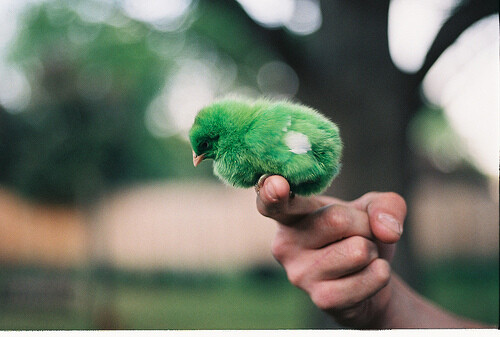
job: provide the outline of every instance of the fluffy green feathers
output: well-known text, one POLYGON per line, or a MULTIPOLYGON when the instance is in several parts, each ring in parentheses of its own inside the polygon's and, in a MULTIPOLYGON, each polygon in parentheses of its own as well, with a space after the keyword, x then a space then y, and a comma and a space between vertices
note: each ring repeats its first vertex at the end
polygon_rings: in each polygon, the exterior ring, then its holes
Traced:
POLYGON ((342 145, 337 126, 315 110, 305 106, 284 101, 258 100, 254 102, 226 99, 212 104, 202 109, 198 114, 190 131, 189 135, 193 150, 193 161, 195 166, 204 159, 214 159, 214 173, 222 180, 231 185, 238 187, 251 187, 256 185, 260 177, 265 174, 278 174, 287 179, 293 192, 302 195, 309 195, 321 192, 328 187, 340 168, 342 145))

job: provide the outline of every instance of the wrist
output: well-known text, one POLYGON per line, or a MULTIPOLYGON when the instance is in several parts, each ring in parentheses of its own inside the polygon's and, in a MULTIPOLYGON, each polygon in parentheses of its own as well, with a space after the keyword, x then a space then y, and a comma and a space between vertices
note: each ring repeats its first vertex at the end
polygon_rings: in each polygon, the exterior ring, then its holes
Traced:
POLYGON ((388 299, 386 305, 373 320, 369 328, 378 329, 424 328, 484 328, 485 326, 457 316, 438 307, 422 297, 406 285, 405 282, 393 273, 390 281, 387 287, 382 290, 387 292, 388 299))
POLYGON ((339 323, 344 326, 359 329, 384 329, 391 325, 388 321, 390 318, 390 313, 387 312, 390 309, 393 290, 392 277, 388 284, 373 296, 354 306, 346 309, 338 310, 327 310, 335 319, 339 323))
POLYGON ((402 293, 404 290, 402 286, 401 281, 396 274, 392 273, 390 283, 382 290, 384 293, 382 304, 370 324, 369 328, 376 329, 381 329, 402 328, 404 324, 401 324, 399 310, 406 305, 402 302, 406 301, 402 293))
POLYGON ((393 312, 396 310, 395 295, 394 293, 397 292, 397 281, 394 277, 394 273, 392 273, 391 278, 388 284, 382 289, 372 298, 369 301, 369 306, 371 315, 370 319, 366 323, 364 328, 369 329, 386 329, 391 328, 393 317, 393 312))

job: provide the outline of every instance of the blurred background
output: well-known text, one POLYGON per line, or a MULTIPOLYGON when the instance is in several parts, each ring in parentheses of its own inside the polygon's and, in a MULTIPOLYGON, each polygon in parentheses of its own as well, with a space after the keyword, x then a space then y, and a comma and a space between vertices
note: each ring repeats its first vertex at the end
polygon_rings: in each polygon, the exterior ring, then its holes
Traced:
POLYGON ((339 124, 345 145, 343 170, 327 193, 350 201, 371 190, 400 192, 408 202, 409 214, 393 267, 411 286, 446 310, 498 326, 499 235, 498 202, 499 51, 498 1, 460 0, 325 1, 313 0, 101 0, 1 0, 0 5, 0 329, 238 329, 327 328, 338 326, 313 306, 307 296, 287 282, 286 276, 269 252, 276 225, 256 212, 254 191, 228 188, 214 178, 210 161, 194 170, 186 134, 198 109, 223 95, 284 98, 314 106, 339 124))

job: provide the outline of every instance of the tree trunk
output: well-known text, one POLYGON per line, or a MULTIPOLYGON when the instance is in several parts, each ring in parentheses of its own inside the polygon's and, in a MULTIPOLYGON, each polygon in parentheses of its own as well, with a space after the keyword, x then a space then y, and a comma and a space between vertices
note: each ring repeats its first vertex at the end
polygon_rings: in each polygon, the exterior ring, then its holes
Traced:
MULTIPOLYGON (((306 56, 293 65, 299 73, 300 82, 299 99, 327 114, 339 125, 344 144, 343 166, 340 176, 336 179, 328 193, 349 200, 357 198, 369 191, 394 191, 407 198, 408 187, 411 170, 405 133, 412 113, 419 107, 418 93, 411 89, 409 77, 396 69, 390 58, 388 45, 387 30, 389 0, 383 1, 368 1, 357 0, 353 1, 322 1, 323 25, 320 31, 306 42, 306 56)), ((405 223, 405 234, 398 246, 397 258, 393 263, 394 270, 413 286, 417 286, 418 266, 410 251, 408 239, 411 235, 411 224, 405 223)), ((322 318, 320 324, 325 327, 334 326, 328 319, 322 318)))

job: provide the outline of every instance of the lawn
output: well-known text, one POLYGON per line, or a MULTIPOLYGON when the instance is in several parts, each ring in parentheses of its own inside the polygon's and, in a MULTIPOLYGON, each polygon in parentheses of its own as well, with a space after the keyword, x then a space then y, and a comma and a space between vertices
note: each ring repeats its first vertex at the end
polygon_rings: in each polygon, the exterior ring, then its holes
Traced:
POLYGON ((84 285, 80 292, 85 292, 73 310, 36 310, 0 307, 0 330, 93 329, 281 329, 307 328, 311 326, 309 318, 310 301, 305 294, 288 283, 284 274, 277 272, 264 277, 248 272, 238 273, 208 274, 136 274, 132 276, 122 273, 113 277, 98 275, 91 285, 84 285), (90 297, 86 289, 93 289, 90 297))
POLYGON ((306 298, 297 290, 284 285, 274 288, 260 289, 256 287, 244 287, 234 284, 223 287, 214 287, 209 289, 197 288, 161 288, 155 289, 120 287, 117 291, 116 308, 126 328, 139 329, 265 329, 298 328, 307 327, 306 316, 304 310, 306 298))
POLYGON ((421 290, 422 294, 430 298, 441 307, 462 316, 497 326, 499 325, 499 263, 498 259, 472 260, 474 259, 457 259, 449 261, 438 261, 428 264, 424 268, 423 282, 424 286, 421 290))
MULTIPOLYGON (((49 307, 39 300, 28 302, 22 293, 17 295, 14 306, 5 289, 6 280, 15 275, 21 278, 54 275, 50 270, 11 268, 0 268, 0 330, 105 329, 279 329, 314 328, 318 317, 307 295, 289 284, 283 271, 276 269, 256 268, 244 271, 217 273, 159 271, 146 273, 104 269, 93 270, 91 274, 80 271, 65 271, 69 278, 76 287, 74 299, 69 307, 49 307)), ((455 260, 438 262, 425 266, 422 278, 424 286, 420 292, 442 307, 460 315, 498 326, 499 305, 498 260, 476 261, 455 260)))

